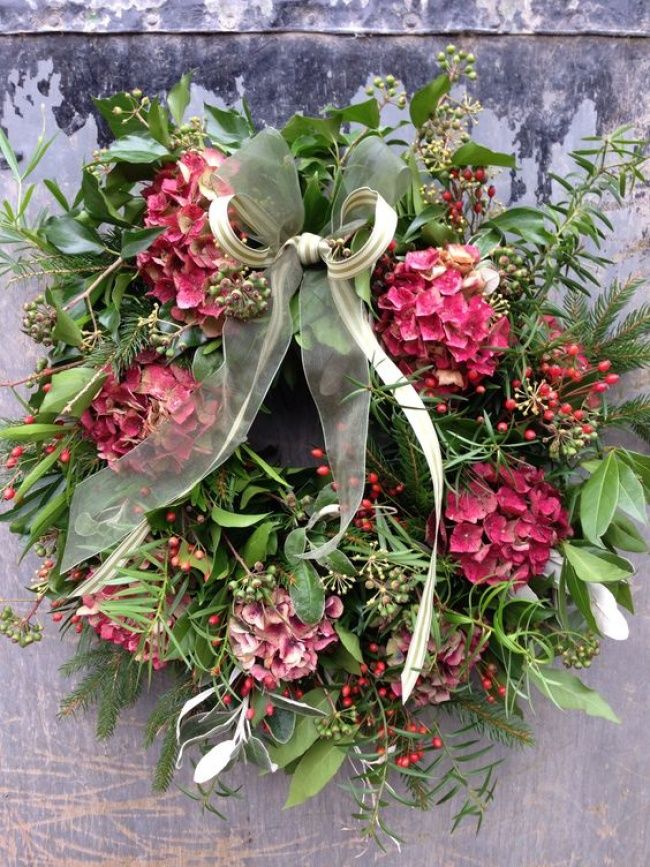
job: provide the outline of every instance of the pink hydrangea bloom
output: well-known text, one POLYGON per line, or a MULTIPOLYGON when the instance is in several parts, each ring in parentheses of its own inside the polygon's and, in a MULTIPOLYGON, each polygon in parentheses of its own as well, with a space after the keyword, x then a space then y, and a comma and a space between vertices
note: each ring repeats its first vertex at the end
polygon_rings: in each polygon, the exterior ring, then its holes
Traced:
POLYGON ((503 581, 514 581, 516 586, 524 585, 530 578, 543 573, 552 549, 570 533, 567 510, 562 505, 560 492, 545 480, 544 471, 523 463, 515 467, 495 467, 485 462, 472 465, 473 478, 466 490, 448 494, 445 515, 452 531, 448 541, 448 551, 459 563, 462 573, 470 582, 493 584, 503 581))
POLYGON ((426 250, 407 253, 406 258, 380 277, 378 305, 381 312, 376 327, 386 348, 406 375, 428 368, 422 375, 419 386, 433 393, 446 393, 462 390, 495 372, 499 358, 509 341, 509 322, 506 316, 497 316, 483 295, 494 287, 495 272, 487 268, 478 269, 479 251, 470 245, 451 245, 445 249, 430 248, 426 250))
POLYGON ((195 411, 195 404, 190 398, 197 384, 190 372, 176 365, 166 365, 160 362, 160 357, 154 352, 144 352, 139 355, 135 363, 118 382, 110 369, 100 391, 80 418, 84 434, 96 443, 100 457, 110 463, 127 453, 153 431, 164 418, 172 416, 181 428, 195 411))
MULTIPOLYGON (((468 680, 469 674, 480 658, 481 650, 478 646, 481 638, 481 631, 475 629, 470 640, 464 631, 443 623, 441 627, 443 640, 439 650, 433 641, 429 641, 427 658, 412 694, 415 704, 419 706, 442 703, 449 700, 453 690, 468 680)), ((405 628, 390 636, 386 647, 388 666, 401 670, 406 659, 412 636, 405 628)), ((398 679, 390 683, 392 693, 398 697, 402 695, 401 683, 398 679)))
POLYGON ((222 266, 230 261, 216 244, 208 222, 209 200, 206 196, 210 175, 224 159, 218 151, 207 149, 200 153, 191 151, 184 153, 178 163, 165 166, 143 192, 146 203, 144 222, 146 227, 166 227, 164 232, 137 259, 138 268, 144 280, 151 288, 150 294, 163 303, 172 302, 171 315, 179 321, 198 323, 208 334, 218 334, 221 328, 223 308, 208 292, 209 280, 222 266))
POLYGON ((342 615, 343 605, 339 597, 331 596, 326 600, 324 616, 317 624, 305 625, 297 616, 289 593, 284 588, 275 588, 269 602, 239 603, 235 605, 228 629, 231 648, 242 669, 267 686, 283 681, 297 680, 315 672, 318 661, 318 652, 338 641, 332 622, 342 615))

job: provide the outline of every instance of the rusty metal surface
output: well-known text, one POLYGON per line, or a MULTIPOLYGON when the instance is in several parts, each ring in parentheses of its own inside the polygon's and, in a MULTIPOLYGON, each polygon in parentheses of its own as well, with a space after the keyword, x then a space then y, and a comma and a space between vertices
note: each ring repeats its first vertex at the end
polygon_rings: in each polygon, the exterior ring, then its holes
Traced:
POLYGON ((650 27, 650 8, 645 0, 583 0, 571 2, 564 0, 466 0, 460 3, 449 0, 265 0, 191 0, 181 3, 176 0, 4 0, 0 5, 0 23, 7 32, 40 32, 47 30, 69 32, 120 32, 137 31, 219 33, 293 31, 346 34, 498 33, 538 34, 543 32, 572 34, 578 32, 645 35, 650 27))
MULTIPOLYGON (((638 612, 628 643, 609 643, 588 680, 605 694, 624 721, 621 727, 574 714, 560 714, 540 701, 533 723, 538 735, 538 749, 507 755, 493 805, 478 839, 468 825, 449 837, 449 810, 394 815, 394 826, 410 842, 401 853, 361 849, 344 794, 331 790, 291 813, 281 812, 287 782, 281 778, 256 779, 252 769, 239 774, 248 783, 241 799, 224 804, 228 824, 206 814, 176 789, 161 797, 151 795, 148 780, 155 756, 139 748, 150 697, 127 714, 112 741, 95 743, 92 715, 61 723, 56 720, 57 703, 67 686, 56 671, 72 650, 50 626, 42 645, 22 651, 3 641, 0 645, 0 864, 15 867, 158 865, 170 867, 264 867, 386 864, 428 867, 645 867, 650 849, 650 755, 647 724, 650 699, 645 679, 650 651, 650 591, 643 571, 635 581, 638 612)), ((188 67, 196 68, 193 109, 208 95, 230 103, 246 94, 259 120, 279 124, 295 109, 313 111, 329 100, 351 100, 374 72, 399 74, 411 90, 429 78, 440 39, 408 37, 360 40, 296 34, 185 36, 0 36, 0 121, 24 156, 40 130, 42 109, 48 131, 60 131, 44 176, 57 176, 69 192, 81 162, 105 135, 92 112, 90 97, 137 85, 155 93, 164 90, 188 67)), ((584 136, 634 119, 645 132, 650 127, 649 52, 646 40, 583 37, 476 37, 462 42, 480 56, 478 92, 487 109, 476 138, 499 149, 515 148, 522 168, 521 180, 502 179, 503 197, 530 202, 549 192, 544 172, 567 167, 562 155, 584 136)), ((413 12, 440 29, 463 25, 497 28, 647 28, 648 3, 628 1, 584 3, 484 0, 461 4, 388 2, 286 3, 258 0, 238 27, 286 28, 313 11, 330 27, 393 27, 395 10, 413 12)), ((226 28, 220 16, 235 3, 118 0, 112 3, 0 2, 6 25, 27 30, 47 26, 45 16, 59 14, 61 28, 84 29, 89 16, 111 6, 101 26, 115 30, 164 26, 226 28)), ((642 190, 625 211, 611 213, 620 234, 612 272, 622 276, 647 266, 650 243, 650 196, 642 190)), ((21 302, 35 287, 15 287, 0 294, 3 339, 0 343, 0 380, 28 373, 35 359, 34 346, 18 333, 21 302)), ((3 534, 0 552, 0 598, 25 599, 31 564, 17 566, 18 544, 3 534)), ((645 374, 623 384, 629 394, 649 384, 645 374)), ((0 415, 11 412, 10 395, 0 392, 0 415)), ((0 193, 9 187, 0 163, 0 193)))

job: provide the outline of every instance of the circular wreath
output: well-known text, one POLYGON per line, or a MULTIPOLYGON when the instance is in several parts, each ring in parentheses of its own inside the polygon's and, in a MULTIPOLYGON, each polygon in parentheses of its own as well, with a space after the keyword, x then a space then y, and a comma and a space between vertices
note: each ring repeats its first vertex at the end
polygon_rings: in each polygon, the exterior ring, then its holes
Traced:
POLYGON ((193 778, 205 806, 232 793, 226 774, 239 761, 290 774, 287 806, 298 805, 324 788, 347 762, 355 777, 350 789, 365 835, 391 836, 382 812, 392 802, 421 808, 456 797, 456 819, 480 818, 494 788, 490 743, 533 744, 522 708, 540 694, 560 707, 617 720, 607 702, 572 671, 590 667, 603 638, 626 639, 633 565, 621 552, 646 550, 634 521, 644 521, 650 486, 650 458, 602 440, 605 429, 624 426, 649 439, 650 405, 646 397, 610 403, 608 393, 621 374, 648 363, 648 311, 624 314, 639 282, 619 280, 601 290, 600 242, 612 230, 601 203, 628 194, 641 174, 644 150, 625 128, 572 155, 577 171, 556 181, 561 198, 537 207, 505 207, 499 201, 499 171, 516 169, 514 157, 474 142, 469 133, 481 105, 455 88, 475 78, 474 57, 452 46, 439 55, 440 75, 409 98, 393 75, 373 80, 366 100, 313 117, 296 114, 282 130, 255 130, 249 111, 205 106, 205 115, 184 120, 191 82, 185 75, 163 103, 136 90, 96 102, 115 139, 83 168, 80 191, 70 203, 53 180, 45 182, 62 213, 29 218, 30 174, 48 154, 43 140, 23 170, 3 135, 0 145, 16 181, 17 196, 1 213, 4 272, 43 283, 43 292, 24 306, 23 331, 47 352, 27 379, 26 412, 1 427, 7 523, 42 560, 30 585, 35 601, 30 613, 1 612, 0 631, 22 647, 42 639, 35 612, 45 602, 55 623, 80 636, 68 673, 87 672, 61 707, 64 716, 99 701, 98 737, 110 735, 120 710, 134 701, 154 668, 172 670, 174 679, 150 718, 147 739, 163 736, 154 787, 165 790, 187 751, 198 757, 193 778), (295 432, 310 413, 321 423, 317 441, 299 443, 295 432), (273 409, 277 390, 293 394, 286 410, 273 409), (293 466, 279 463, 277 445, 294 455, 293 466))

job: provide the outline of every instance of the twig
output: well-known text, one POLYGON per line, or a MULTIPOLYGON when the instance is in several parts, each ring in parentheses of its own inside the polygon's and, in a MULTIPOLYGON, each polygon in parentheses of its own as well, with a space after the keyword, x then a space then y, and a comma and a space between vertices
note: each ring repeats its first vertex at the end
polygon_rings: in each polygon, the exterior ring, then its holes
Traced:
POLYGON ((118 269, 124 264, 124 260, 119 256, 115 261, 98 276, 90 285, 90 286, 81 293, 76 296, 63 307, 64 310, 68 310, 76 305, 80 301, 89 297, 94 290, 105 278, 118 269))

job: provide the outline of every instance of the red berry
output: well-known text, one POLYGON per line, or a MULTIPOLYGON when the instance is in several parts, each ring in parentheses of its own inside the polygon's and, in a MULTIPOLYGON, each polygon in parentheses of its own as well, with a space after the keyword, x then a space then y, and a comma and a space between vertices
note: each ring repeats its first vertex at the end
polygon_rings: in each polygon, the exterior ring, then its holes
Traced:
POLYGON ((555 417, 555 413, 551 410, 549 409, 544 412, 543 417, 546 422, 550 422, 551 420, 552 422, 555 417))
POLYGON ((320 448, 314 448, 310 451, 313 458, 319 459, 324 458, 325 454, 324 450, 320 448))
POLYGON ((585 414, 584 410, 578 409, 573 412, 573 416, 576 421, 582 421, 585 415, 585 414))
POLYGON ((15 467, 17 463, 17 459, 12 457, 11 457, 7 459, 6 463, 6 467, 10 469, 14 468, 15 467))
POLYGON ((388 691, 386 687, 381 687, 377 689, 377 692, 380 698, 384 698, 388 695, 388 691))
POLYGON ((11 457, 17 458, 21 457, 24 453, 24 448, 21 446, 17 446, 12 449, 11 453, 11 457))
POLYGON ((61 612, 57 612, 52 615, 52 618, 53 622, 59 622, 63 619, 63 615, 61 612))
POLYGON ((497 424, 497 430, 502 433, 507 431, 508 429, 508 425, 506 422, 502 421, 497 424))
POLYGON ((416 763, 420 760, 420 756, 418 752, 414 752, 409 755, 409 760, 411 764, 415 764, 416 763))
POLYGON ((372 472, 367 474, 367 482, 370 484, 374 484, 378 483, 379 479, 378 475, 376 473, 372 472))
POLYGON ((439 414, 444 414, 446 413, 448 409, 447 404, 443 403, 438 403, 436 407, 436 412, 439 414))
POLYGON ((175 522, 176 518, 176 513, 173 511, 168 511, 166 514, 165 519, 168 523, 172 523, 175 522))
POLYGON ((173 556, 170 561, 170 563, 173 568, 177 568, 180 564, 180 560, 178 556, 173 556))
POLYGON ((513 398, 509 398, 505 401, 504 405, 506 410, 510 411, 514 411, 515 410, 517 406, 517 401, 513 398))
POLYGON ((572 344, 565 348, 567 349, 566 350, 567 354, 571 356, 576 356, 578 355, 580 351, 580 347, 576 344, 572 344))
POLYGON ((593 387, 593 391, 600 393, 603 393, 608 390, 608 384, 605 382, 596 382, 593 387))
POLYGON ((497 690, 499 696, 501 697, 505 697, 507 690, 505 686, 504 685, 500 685, 497 690))
POLYGON ((265 715, 267 716, 271 716, 275 713, 274 712, 275 709, 273 704, 270 703, 265 706, 265 715))
POLYGON ((64 449, 61 453, 59 457, 60 462, 64 464, 69 462, 70 458, 70 452, 68 449, 64 449))
POLYGON ((221 618, 219 614, 214 614, 209 617, 208 621, 209 625, 214 626, 220 623, 221 618))
POLYGON ((351 692, 351 688, 349 684, 345 684, 342 688, 341 691, 341 695, 345 698, 349 696, 351 692))
POLYGON ((42 391, 47 394, 51 391, 52 385, 51 383, 45 383, 42 387, 42 391))
POLYGON ((483 687, 487 690, 491 689, 493 684, 492 680, 488 677, 484 677, 481 682, 483 687))
POLYGON ((481 202, 476 202, 473 207, 473 209, 475 213, 479 214, 483 212, 483 206, 481 202))
POLYGON ((268 674, 264 678, 263 682, 266 689, 275 689, 276 685, 275 679, 272 675, 268 674))
POLYGON ((615 373, 610 373, 605 377, 605 381, 608 385, 612 385, 617 383, 619 380, 619 375, 615 373))
POLYGON ((23 422, 27 425, 32 424, 35 422, 36 418, 34 415, 30 414, 24 417, 23 422))
POLYGON ((524 432, 524 437, 527 441, 531 441, 535 439, 537 435, 535 431, 531 429, 526 429, 524 432))
POLYGON ((4 490, 3 496, 5 500, 12 500, 15 496, 16 493, 14 488, 13 487, 9 487, 4 490))
POLYGON ((349 708, 353 706, 354 702, 354 701, 351 697, 347 697, 343 699, 342 703, 345 708, 349 708))
POLYGON ((488 197, 493 198, 496 194, 496 188, 492 185, 487 188, 487 193, 488 197))
POLYGON ((483 168, 479 167, 474 172, 474 179, 481 183, 485 181, 486 177, 486 173, 483 168))
POLYGON ((192 567, 190 562, 185 561, 181 563, 180 567, 181 571, 185 573, 189 573, 190 572, 192 567))
POLYGON ((598 363, 597 367, 600 373, 601 372, 607 372, 611 367, 611 361, 607 360, 603 360, 598 363))
POLYGON ((316 474, 323 477, 326 476, 330 474, 330 470, 329 466, 325 465, 321 465, 316 468, 316 474))
POLYGON ((232 695, 228 694, 225 694, 222 700, 223 704, 229 706, 232 702, 232 695))
POLYGON ((486 697, 486 701, 491 704, 495 703, 496 700, 494 696, 493 695, 489 695, 486 697))
POLYGON ((470 168, 466 168, 463 172, 462 175, 465 180, 470 181, 473 179, 473 173, 470 168))
POLYGON ((373 642, 369 644, 369 651, 372 653, 377 653, 379 650, 379 646, 377 643, 373 642))
POLYGON ((481 394, 481 395, 485 393, 486 389, 484 385, 477 385, 475 390, 477 394, 481 394))
POLYGON ((573 411, 573 409, 570 403, 565 403, 560 406, 560 408, 559 412, 564 415, 571 415, 573 411))
POLYGON ((252 720, 255 716, 255 709, 251 707, 249 707, 246 711, 246 717, 248 720, 252 720))
POLYGON ((432 738, 431 743, 434 749, 438 749, 442 748, 443 744, 443 743, 442 739, 438 736, 436 736, 432 738))
POLYGON ((453 198, 453 194, 450 191, 446 190, 442 193, 442 199, 447 202, 451 202, 453 198))
POLYGON ((582 432, 585 434, 589 434, 593 433, 593 427, 589 424, 586 424, 582 425, 582 432))

